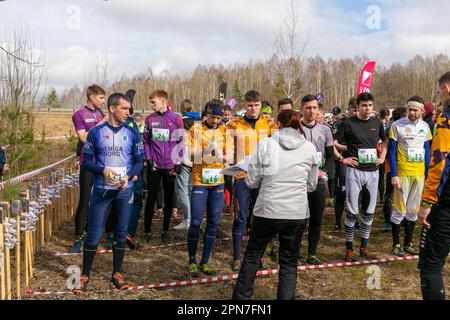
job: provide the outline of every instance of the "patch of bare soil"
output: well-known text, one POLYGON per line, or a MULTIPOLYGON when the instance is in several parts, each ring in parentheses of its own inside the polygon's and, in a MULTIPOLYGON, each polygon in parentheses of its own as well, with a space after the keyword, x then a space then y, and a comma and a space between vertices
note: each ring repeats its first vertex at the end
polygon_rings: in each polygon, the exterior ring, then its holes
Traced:
MULTIPOLYGON (((416 261, 381 264, 381 288, 372 290, 367 288, 367 266, 361 266, 299 272, 296 298, 303 300, 408 300, 421 299, 419 274, 416 261)), ((112 255, 96 255, 93 267, 91 293, 83 297, 70 295, 56 296, 24 296, 24 299, 91 299, 95 300, 154 299, 188 300, 193 299, 230 299, 234 281, 163 289, 155 289, 132 292, 104 292, 113 288, 110 282, 112 267, 112 255)), ((186 280, 187 248, 185 244, 169 248, 146 251, 127 251, 123 265, 124 277, 130 284, 140 285, 179 280, 186 280)), ((55 233, 51 242, 36 258, 35 273, 30 289, 36 291, 66 291, 67 268, 71 265, 82 265, 82 257, 54 257, 55 252, 69 252, 73 238, 73 223, 67 223, 55 233)), ((334 234, 331 231, 334 226, 334 208, 327 207, 324 217, 323 232, 317 256, 326 263, 343 262, 345 247, 344 233, 334 234)), ((390 257, 391 241, 391 233, 383 233, 381 229, 383 224, 381 208, 378 207, 369 245, 372 255, 379 257, 390 257)), ((218 271, 218 275, 232 274, 230 263, 232 259, 232 242, 218 240, 210 261, 218 271)), ((276 298, 277 276, 266 278, 257 278, 253 299, 272 299, 276 298)), ((232 217, 223 215, 217 238, 231 237, 232 217)), ((152 246, 161 245, 160 234, 162 220, 155 220, 152 246)), ((185 242, 186 234, 182 231, 172 231, 172 242, 185 242)), ((450 268, 448 263, 444 270, 446 289, 450 290, 450 268)), ((418 243, 420 229, 416 228, 414 240, 418 243)), ((355 236, 355 245, 359 243, 359 231, 355 236)), ((277 268, 276 262, 270 262, 270 267, 277 268)), ((307 242, 304 238, 303 245, 305 250, 307 242)), ((141 224, 138 234, 143 232, 141 224)), ((201 244, 197 254, 201 255, 201 244)), ((173 227, 178 221, 172 221, 173 227)))

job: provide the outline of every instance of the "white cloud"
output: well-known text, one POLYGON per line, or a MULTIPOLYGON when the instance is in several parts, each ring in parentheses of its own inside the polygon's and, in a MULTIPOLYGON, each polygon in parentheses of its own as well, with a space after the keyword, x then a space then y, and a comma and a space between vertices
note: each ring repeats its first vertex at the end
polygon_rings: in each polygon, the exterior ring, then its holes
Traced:
MULTIPOLYGON (((282 23, 291 0, 228 0, 192 0, 188 1, 176 0, 81 0, 77 1, 61 0, 42 0, 38 2, 30 0, 8 1, 0 2, 0 19, 3 25, 27 25, 38 41, 42 41, 46 50, 49 87, 63 88, 84 81, 95 56, 99 52, 107 52, 112 67, 111 72, 114 77, 144 72, 150 67, 157 73, 167 69, 172 73, 187 73, 194 70, 198 64, 218 64, 227 65, 271 58, 274 33, 282 23), (80 30, 67 29, 67 7, 74 4, 80 7, 80 30)), ((360 3, 354 7, 349 7, 347 2, 328 0, 325 6, 314 0, 296 0, 295 4, 302 16, 302 26, 310 28, 310 39, 306 55, 339 58, 365 54, 383 64, 405 60, 417 54, 432 54, 447 51, 450 47, 450 31, 447 27, 448 23, 447 13, 450 6, 445 0, 436 0, 425 2, 417 0, 404 0, 397 2, 382 0, 373 0, 374 4, 380 5, 384 29, 372 31, 364 29, 367 17, 366 8, 360 3)))

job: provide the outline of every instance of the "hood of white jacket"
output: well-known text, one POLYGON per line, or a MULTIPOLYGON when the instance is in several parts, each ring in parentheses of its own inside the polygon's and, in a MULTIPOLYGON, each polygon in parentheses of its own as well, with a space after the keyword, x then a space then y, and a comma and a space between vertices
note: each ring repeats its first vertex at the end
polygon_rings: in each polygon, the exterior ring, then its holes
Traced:
POLYGON ((304 137, 299 131, 292 128, 281 128, 277 133, 273 135, 273 139, 282 147, 285 149, 290 150, 294 150, 299 148, 305 144, 307 140, 304 137))

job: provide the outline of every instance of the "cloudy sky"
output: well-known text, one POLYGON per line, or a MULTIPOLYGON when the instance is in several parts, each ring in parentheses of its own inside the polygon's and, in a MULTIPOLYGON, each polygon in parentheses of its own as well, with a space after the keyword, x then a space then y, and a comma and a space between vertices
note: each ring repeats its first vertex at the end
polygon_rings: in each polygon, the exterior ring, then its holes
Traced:
MULTIPOLYGON (((269 59, 273 52, 274 33, 282 24, 291 0, 70 0, 0 0, 0 31, 17 27, 25 27, 44 48, 48 83, 48 87, 55 87, 59 92, 77 83, 83 85, 96 58, 102 60, 106 55, 111 67, 111 75, 116 78, 124 74, 132 75, 150 69, 157 73, 168 70, 172 73, 189 74, 199 64, 220 64, 224 65, 269 59)), ((447 53, 450 48, 450 23, 448 19, 450 4, 448 0, 421 1, 417 0, 294 0, 295 6, 302 18, 302 28, 309 31, 309 40, 305 55, 338 58, 364 54, 382 64, 406 60, 417 54, 447 53), (376 17, 378 8, 381 19, 378 24, 376 17)))

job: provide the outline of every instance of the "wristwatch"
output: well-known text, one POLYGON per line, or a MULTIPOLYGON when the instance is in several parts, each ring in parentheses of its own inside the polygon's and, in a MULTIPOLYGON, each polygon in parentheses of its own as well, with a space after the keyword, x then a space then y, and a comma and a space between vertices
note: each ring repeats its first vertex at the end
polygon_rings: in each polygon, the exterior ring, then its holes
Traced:
POLYGON ((425 208, 430 208, 434 205, 422 200, 421 202, 421 206, 425 208))
POLYGON ((341 154, 338 158, 338 161, 341 162, 342 162, 344 158, 341 154))

